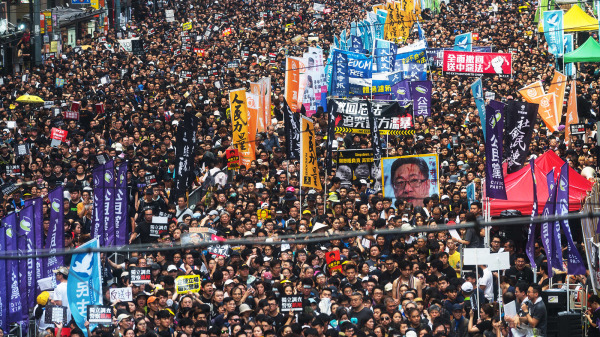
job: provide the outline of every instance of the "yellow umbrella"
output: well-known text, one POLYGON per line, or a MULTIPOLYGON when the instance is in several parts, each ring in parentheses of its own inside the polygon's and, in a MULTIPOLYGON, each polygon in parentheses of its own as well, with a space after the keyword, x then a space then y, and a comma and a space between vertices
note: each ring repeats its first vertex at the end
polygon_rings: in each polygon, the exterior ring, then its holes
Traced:
POLYGON ((27 95, 23 95, 17 98, 16 101, 22 103, 28 103, 32 104, 35 103, 39 103, 43 104, 45 102, 44 101, 41 97, 33 95, 31 95, 25 94, 27 95))

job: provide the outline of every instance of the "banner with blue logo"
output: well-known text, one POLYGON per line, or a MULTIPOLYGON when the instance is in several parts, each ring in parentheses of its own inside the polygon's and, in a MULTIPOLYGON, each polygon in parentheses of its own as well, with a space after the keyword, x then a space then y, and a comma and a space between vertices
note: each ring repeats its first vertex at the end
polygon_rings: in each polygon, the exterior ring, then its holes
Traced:
MULTIPOLYGON (((19 260, 6 260, 6 268, 4 271, 7 278, 7 293, 9 298, 8 302, 7 318, 8 322, 14 323, 22 320, 23 309, 21 297, 21 290, 19 284, 22 283, 19 277, 19 260)), ((17 214, 13 212, 2 219, 6 243, 6 251, 14 252, 18 251, 17 238, 17 223, 18 221, 17 214)))
POLYGON ((458 35, 455 37, 455 41, 453 49, 455 51, 471 52, 472 50, 472 34, 473 33, 469 32, 467 33, 458 35))
MULTIPOLYGON (((552 267, 554 264, 552 261, 555 255, 553 251, 553 236, 552 234, 554 226, 553 222, 547 221, 541 224, 541 238, 544 249, 546 253, 548 269, 548 273, 549 277, 553 277, 553 271, 552 267)), ((547 219, 550 215, 554 215, 554 211, 556 198, 556 189, 554 183, 554 168, 547 175, 547 184, 548 188, 549 196, 546 202, 542 214, 542 218, 547 219)))
MULTIPOLYGON (((33 204, 24 207, 19 213, 19 225, 17 228, 17 244, 18 250, 21 255, 32 255, 34 252, 34 245, 35 241, 34 232, 34 209, 33 204)), ((33 308, 35 304, 36 272, 35 263, 35 258, 19 259, 19 277, 21 281, 19 285, 21 296, 22 308, 33 308)))
POLYGON ((544 34, 546 41, 548 45, 548 51, 555 56, 562 56, 564 52, 563 33, 563 14, 562 10, 556 10, 552 11, 547 11, 543 13, 543 24, 544 34))
MULTIPOLYGON (((50 204, 50 223, 44 248, 49 249, 51 255, 64 247, 64 210, 63 195, 64 187, 60 186, 49 192, 48 197, 50 204)), ((52 256, 45 259, 44 268, 44 277, 49 277, 53 276, 53 271, 64 265, 64 256, 61 255, 52 256)))
POLYGON ((410 81, 406 79, 399 82, 392 86, 392 98, 400 103, 401 106, 405 106, 411 102, 412 98, 411 99, 410 81))
POLYGON ((412 81, 411 84, 411 93, 413 101, 413 111, 414 117, 420 116, 429 117, 431 109, 431 105, 432 81, 412 81))
POLYGON ((100 244, 102 245, 104 241, 104 223, 103 225, 104 217, 104 171, 104 165, 100 165, 93 169, 92 173, 94 186, 93 189, 94 198, 93 211, 93 217, 91 231, 91 238, 100 238, 100 244))
MULTIPOLYGON (((75 250, 71 260, 67 285, 67 294, 69 301, 69 306, 72 316, 78 327, 82 329, 87 335, 86 328, 84 324, 87 319, 87 307, 90 305, 103 305, 102 292, 102 282, 100 252, 86 252, 87 249, 99 248, 99 244, 98 237, 84 244, 75 250)), ((90 324, 90 331, 94 329, 90 324)))
POLYGON ((531 222, 528 229, 528 240, 526 246, 526 253, 528 257, 533 270, 536 270, 537 268, 535 261, 535 248, 534 246, 536 238, 535 236, 536 232, 536 224, 532 222, 538 215, 538 206, 537 189, 537 185, 535 173, 535 161, 532 157, 530 160, 530 170, 532 175, 533 195, 533 204, 531 218, 531 222))
POLYGON ((123 162, 116 168, 116 189, 114 213, 115 229, 115 245, 118 246, 126 245, 128 241, 127 232, 128 209, 127 207, 128 203, 127 192, 127 162, 123 162))
MULTIPOLYGON (((483 123, 486 119, 486 115, 485 106, 482 88, 482 83, 481 79, 477 79, 471 86, 472 95, 474 98, 480 120, 483 123)), ((485 126, 482 130, 484 135, 484 139, 486 139, 486 130, 485 126)))
MULTIPOLYGON (((573 241, 568 219, 564 219, 559 222, 568 244, 568 258, 567 263, 568 273, 572 275, 586 275, 586 269, 581 256, 573 241)), ((559 178, 557 193, 557 204, 556 215, 562 216, 564 215, 568 215, 569 211, 569 164, 565 163, 561 168, 561 172, 559 178)))
POLYGON ((115 239, 115 225, 114 227, 115 219, 114 208, 115 198, 115 184, 114 165, 114 161, 111 160, 105 164, 104 179, 104 199, 102 204, 103 208, 104 221, 103 219, 104 227, 104 246, 109 246, 114 245, 115 239))

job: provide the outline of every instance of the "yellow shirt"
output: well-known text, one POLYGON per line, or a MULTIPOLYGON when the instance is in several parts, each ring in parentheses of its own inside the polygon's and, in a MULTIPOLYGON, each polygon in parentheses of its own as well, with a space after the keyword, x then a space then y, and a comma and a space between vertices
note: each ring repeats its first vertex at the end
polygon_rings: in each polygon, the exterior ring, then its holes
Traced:
MULTIPOLYGON (((448 262, 451 267, 455 269, 460 269, 460 253, 457 251, 456 250, 453 254, 449 254, 448 262)), ((457 276, 460 277, 460 274, 461 273, 457 272, 457 276)))

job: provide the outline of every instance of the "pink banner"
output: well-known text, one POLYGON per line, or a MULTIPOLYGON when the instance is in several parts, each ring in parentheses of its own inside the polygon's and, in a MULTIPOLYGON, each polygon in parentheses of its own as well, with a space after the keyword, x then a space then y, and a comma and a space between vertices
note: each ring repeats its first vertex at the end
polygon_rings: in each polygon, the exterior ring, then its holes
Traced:
POLYGON ((443 57, 443 70, 445 74, 452 75, 474 76, 489 75, 496 75, 500 77, 510 77, 512 74, 512 54, 502 53, 463 52, 446 50, 443 57))

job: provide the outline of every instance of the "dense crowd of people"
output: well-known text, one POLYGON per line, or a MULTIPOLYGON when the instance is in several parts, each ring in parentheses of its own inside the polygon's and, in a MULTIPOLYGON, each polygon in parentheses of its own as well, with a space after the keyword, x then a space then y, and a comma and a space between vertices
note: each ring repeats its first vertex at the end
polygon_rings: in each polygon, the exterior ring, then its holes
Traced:
MULTIPOLYGON (((461 273, 461 248, 484 248, 484 230, 462 229, 455 238, 437 226, 473 221, 483 215, 481 202, 468 203, 466 185, 474 181, 480 200, 485 158, 482 129, 470 88, 472 77, 448 77, 432 67, 429 75, 434 87, 431 117, 415 119, 416 136, 386 137, 384 153, 390 156, 437 153, 440 160, 439 194, 424 198, 422 204, 384 198, 381 191, 369 192, 375 181, 358 179, 345 186, 337 176, 324 172, 327 113, 319 110, 314 118, 321 181, 328 192, 300 188, 299 164, 286 158, 283 117, 285 56, 302 56, 309 46, 320 46, 327 53, 334 37, 377 4, 370 1, 321 1, 332 13, 316 13, 312 2, 269 0, 247 1, 181 1, 134 3, 134 17, 123 30, 84 36, 74 48, 65 45, 60 57, 45 59, 41 67, 24 65, 22 72, 5 76, 0 87, 1 164, 20 167, 0 174, 1 183, 20 183, 17 192, 3 196, 0 216, 20 209, 25 199, 46 195, 54 186, 65 185, 65 249, 73 249, 89 240, 93 205, 91 173, 101 155, 130 165, 127 180, 132 244, 175 247, 169 252, 147 250, 130 255, 119 265, 103 254, 102 265, 104 302, 114 306, 114 326, 97 326, 90 335, 204 337, 321 336, 505 336, 535 329, 536 336, 545 336, 548 318, 540 295, 550 284, 541 241, 534 248, 538 270, 532 270, 525 254, 521 230, 508 237, 504 231, 492 230, 489 244, 492 252, 509 251, 512 266, 499 277, 484 266, 461 273), (256 139, 257 160, 235 172, 227 170, 225 150, 233 146, 228 90, 243 88, 265 76, 272 77, 272 125, 256 139), (174 183, 176 130, 186 113, 200 117, 194 156, 194 184, 187 190, 204 189, 201 200, 191 205, 186 197, 169 198, 174 183), (176 249, 192 227, 208 227, 225 239, 263 237, 267 243, 233 246, 223 255, 210 254, 204 249, 176 249), (331 234, 373 229, 375 234, 306 243, 301 240, 308 233, 325 232, 331 234), (174 291, 175 277, 194 274, 202 276, 201 291, 179 294, 174 291), (130 283, 128 269, 133 266, 152 268, 152 282, 144 287, 130 283), (144 55, 134 55, 120 49, 117 39, 129 36, 144 40, 144 55), (111 287, 132 287, 133 301, 110 303, 108 296, 111 287), (149 235, 148 227, 153 216, 169 216, 169 229, 156 237, 149 235), (499 300, 517 302, 518 317, 499 318, 499 300), (302 307, 294 311, 282 311, 280 298, 285 295, 300 295, 302 307), (42 106, 15 102, 22 94, 35 94, 54 104, 42 106), (68 130, 67 142, 50 147, 52 126, 68 130), (78 120, 67 120, 55 110, 66 112, 74 101, 82 103, 78 120), (420 233, 376 235, 378 228, 423 229, 420 233), (342 269, 327 268, 326 253, 340 251, 342 269), (279 235, 298 234, 297 239, 273 245, 279 235), (181 36, 183 22, 194 24, 188 40, 181 36), (14 148, 20 144, 29 144, 28 155, 16 155, 14 148), (158 184, 146 187, 145 175, 154 174, 158 184), (174 9, 175 22, 166 22, 165 9, 174 9), (270 209, 270 217, 259 217, 258 210, 270 209), (104 104, 104 114, 95 110, 98 103, 104 104)), ((497 99, 520 99, 517 90, 540 79, 548 88, 556 65, 542 36, 537 34, 534 5, 523 1, 498 2, 494 12, 491 1, 465 2, 453 0, 441 3, 439 10, 424 9, 421 22, 430 48, 452 47, 456 35, 468 32, 479 33, 475 45, 494 46, 494 51, 513 53, 513 78, 483 77, 484 90, 494 92, 497 99)), ((586 124, 586 134, 566 145, 563 132, 550 133, 539 118, 529 149, 532 157, 553 150, 579 172, 596 163, 596 120, 600 74, 595 67, 583 63, 578 69, 577 91, 580 117, 586 124)), ((40 295, 35 316, 40 319, 46 304, 66 305, 67 266, 56 271, 57 287, 53 293, 40 295)), ((371 147, 370 135, 335 134, 338 145, 347 149, 371 147)), ((84 334, 73 322, 57 327, 38 321, 41 336, 84 334)), ((598 310, 589 312, 590 332, 598 335, 598 310)), ((575 279, 586 285, 586 274, 575 279)), ((589 300, 597 308, 600 301, 594 297, 589 300)), ((415 31, 405 43, 415 42, 415 31)))

